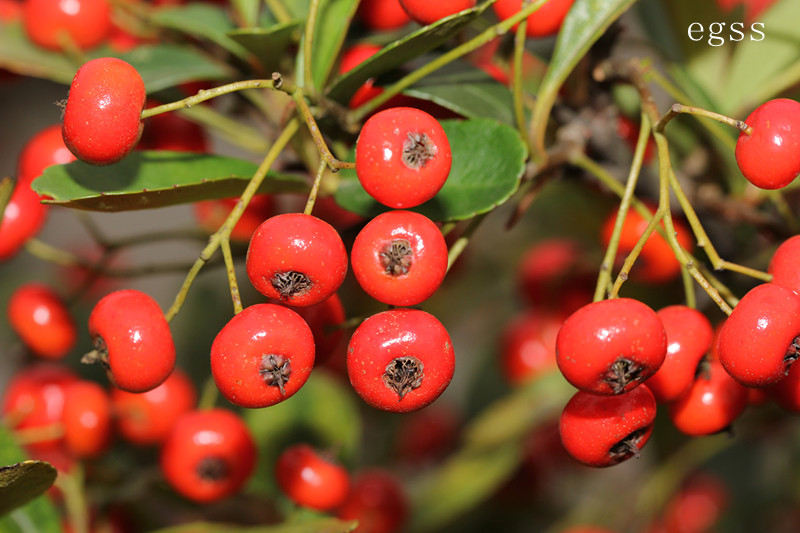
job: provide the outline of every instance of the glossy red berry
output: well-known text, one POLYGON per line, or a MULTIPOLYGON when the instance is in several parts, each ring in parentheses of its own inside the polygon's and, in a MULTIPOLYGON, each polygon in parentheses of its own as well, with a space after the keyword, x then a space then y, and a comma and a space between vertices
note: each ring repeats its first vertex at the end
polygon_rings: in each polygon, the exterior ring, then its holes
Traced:
POLYGON ((111 403, 109 393, 100 385, 91 381, 81 380, 66 386, 64 393, 64 406, 62 419, 64 427, 64 439, 67 450, 75 456, 81 458, 88 458, 97 457, 106 451, 110 446, 113 433, 111 403))
POLYGON ((131 393, 117 388, 111 389, 111 400, 115 418, 117 431, 126 441, 139 445, 152 445, 161 443, 165 440, 177 419, 184 413, 196 408, 197 394, 195 385, 186 373, 176 367, 167 379, 152 390, 141 393, 131 393))
POLYGON ((310 328, 298 314, 285 306, 273 304, 254 304, 234 316, 218 333, 211 347, 211 370, 213 378, 222 395, 233 404, 241 407, 254 408, 266 407, 280 402, 292 396, 305 384, 314 365, 315 352, 314 339, 310 328))
POLYGON ((666 356, 667 342, 664 327, 656 313, 646 304, 630 298, 617 298, 588 304, 571 315, 564 323, 559 331, 556 342, 556 358, 558 366, 567 381, 580 390, 597 394, 618 394, 632 390, 655 373, 661 366, 666 356))
POLYGON ((743 385, 751 387, 762 387, 776 383, 784 377, 791 364, 797 359, 800 342, 800 296, 786 288, 770 283, 764 283, 753 288, 744 295, 724 323, 720 331, 717 346, 717 354, 722 365, 729 374, 743 385))
POLYGON ((667 352, 664 362, 657 372, 647 380, 647 384, 658 403, 668 403, 676 400, 690 389, 694 383, 698 370, 698 366, 703 358, 710 350, 714 336, 713 329, 708 319, 701 312, 683 305, 671 305, 660 310, 656 313, 661 320, 667 335, 667 352))
POLYGON ((346 520, 358 520, 358 527, 353 531, 357 533, 394 533, 400 531, 408 519, 410 511, 410 503, 405 491, 399 479, 388 471, 375 468, 361 471, 354 479, 347 498, 338 508, 336 512, 337 517, 346 520))
POLYGON ((773 277, 771 282, 791 290, 796 293, 800 294, 800 269, 797 268, 798 261, 800 261, 800 234, 787 239, 780 244, 771 257, 768 267, 768 271, 773 277))
MULTIPOLYGON (((230 234, 230 239, 237 242, 248 243, 259 225, 275 214, 275 203, 271 194, 259 194, 253 196, 239 219, 230 234)), ((200 201, 193 204, 193 213, 198 224, 201 228, 209 233, 215 232, 220 228, 236 205, 240 198, 230 198, 207 200, 200 201)))
POLYGON ((444 326, 432 315, 421 310, 405 309, 394 309, 373 315, 360 324, 351 337, 347 354, 347 368, 350 381, 357 394, 368 404, 382 410, 396 412, 408 412, 417 410, 429 404, 439 397, 449 384, 454 373, 455 359, 452 342, 444 326))
MULTIPOLYGON (((362 128, 356 144, 356 173, 361 184, 369 195, 382 204, 398 209, 414 207, 434 197, 448 178, 451 166, 451 150, 446 134, 437 120, 426 112, 410 107, 396 107, 378 112, 367 120, 362 128)), ((427 5, 436 5, 428 1, 427 5)))
POLYGON ((656 401, 647 386, 643 385, 629 392, 613 396, 604 396, 580 391, 576 392, 563 409, 559 424, 559 430, 562 442, 567 452, 578 461, 586 465, 596 467, 606 467, 614 465, 637 455, 651 435, 656 414, 656 401))
POLYGON ((562 321, 552 316, 530 310, 516 316, 503 328, 500 340, 500 347, 501 369, 504 377, 508 383, 515 386, 528 383, 537 377, 556 367, 556 340, 562 321))
POLYGON ((321 511, 327 511, 339 506, 344 502, 349 492, 350 484, 350 476, 345 468, 331 459, 324 457, 308 444, 295 444, 285 449, 278 458, 275 468, 275 475, 278 486, 292 501, 298 505, 321 511))
POLYGON ((141 116, 146 96, 144 82, 136 69, 125 61, 110 57, 103 57, 88 61, 79 68, 72 81, 64 113, 62 132, 65 144, 77 158, 90 164, 103 165, 113 163, 120 160, 136 147, 142 133, 143 124, 141 116))
POLYGON ((251 283, 260 293, 293 306, 307 306, 322 302, 336 292, 346 276, 348 264, 347 253, 342 239, 332 226, 316 217, 299 213, 289 213, 272 217, 262 223, 253 235, 248 248, 246 260, 246 270, 251 283))
POLYGON ((344 335, 343 325, 346 318, 345 310, 340 297, 336 293, 322 302, 311 306, 294 308, 294 311, 298 313, 308 325, 313 334, 315 346, 315 365, 325 362, 340 344, 344 335))
MULTIPOLYGON (((359 43, 345 50, 341 59, 339 73, 343 74, 353 69, 381 50, 383 47, 370 43, 359 43)), ((369 78, 362 86, 358 88, 349 101, 348 106, 352 109, 357 108, 378 95, 382 93, 383 89, 379 87, 374 86, 374 78, 369 78)), ((364 7, 363 1, 359 8, 364 7)), ((399 0, 390 0, 396 3, 399 0)), ((405 16, 405 11, 400 10, 405 16)))
POLYGON ((68 2, 56 0, 24 0, 22 4, 22 15, 24 28, 27 35, 36 45, 58 51, 68 49, 71 45, 83 49, 93 48, 103 43, 110 33, 112 28, 110 3, 106 0, 76 0, 68 2))
MULTIPOLYGON (((574 1, 575 0, 549 0, 526 19, 526 35, 529 37, 544 37, 555 35, 559 30, 574 1)), ((506 20, 520 11, 523 5, 523 0, 498 0, 492 6, 497 17, 501 20, 506 20)))
POLYGON ((744 122, 753 129, 750 135, 744 132, 740 133, 737 143, 735 154, 737 163, 744 177, 754 185, 763 189, 780 189, 791 183, 800 172, 800 102, 783 98, 767 101, 754 110, 744 122))
POLYGON ((17 183, 2 215, 2 221, 0 221, 0 260, 4 260, 14 256, 20 251, 27 241, 38 233, 45 223, 47 211, 39 196, 25 183, 17 183))
POLYGON ((711 360, 705 363, 697 378, 687 393, 668 405, 669 416, 676 428, 681 432, 690 436, 700 436, 713 434, 726 430, 748 405, 748 393, 746 388, 731 377, 723 368, 719 362, 711 360))
POLYGON ((374 31, 387 31, 397 29, 402 27, 409 23, 411 19, 401 5, 399 0, 362 0, 359 5, 357 13, 358 18, 365 26, 374 31))
POLYGON ((28 348, 40 357, 51 359, 62 359, 75 345, 77 337, 77 327, 61 296, 50 287, 40 283, 27 283, 17 288, 12 294, 8 302, 7 315, 12 327, 28 348))
POLYGON ((66 164, 75 160, 75 156, 69 151, 64 142, 61 131, 61 124, 54 124, 41 130, 28 140, 20 153, 18 161, 18 171, 17 178, 19 182, 29 184, 43 172, 48 166, 59 164, 66 164))
POLYGON ((419 304, 431 296, 438 288, 444 279, 448 263, 448 249, 440 229, 429 219, 423 215, 409 211, 395 210, 378 215, 361 230, 354 241, 351 252, 352 269, 358 283, 370 296, 383 303, 399 306, 411 306, 419 304))
POLYGON ((164 382, 173 370, 175 363, 175 348, 170 328, 158 303, 146 293, 130 289, 113 292, 107 295, 96 304, 89 317, 88 328, 95 347, 94 351, 84 357, 83 361, 89 363, 99 362, 106 370, 110 380, 119 388, 131 392, 144 392, 152 389, 164 382))
POLYGON ((432 2, 425 0, 399 0, 403 8, 413 20, 422 25, 427 25, 432 24, 444 18, 475 6, 477 0, 440 0, 436 2, 432 2))
POLYGON ((217 408, 208 410, 192 410, 179 417, 161 449, 160 462, 164 477, 174 490, 190 500, 205 503, 218 501, 239 491, 254 471, 257 454, 255 443, 248 428, 238 415, 228 410, 217 408))

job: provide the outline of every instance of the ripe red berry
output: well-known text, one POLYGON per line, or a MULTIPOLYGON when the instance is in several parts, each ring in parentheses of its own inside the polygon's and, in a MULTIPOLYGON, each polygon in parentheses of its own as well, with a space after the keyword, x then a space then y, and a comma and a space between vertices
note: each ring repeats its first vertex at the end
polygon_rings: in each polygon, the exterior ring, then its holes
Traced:
POLYGON ((432 24, 446 17, 475 6, 477 0, 440 0, 436 2, 432 2, 425 0, 399 0, 403 8, 413 20, 422 25, 427 25, 432 24))
POLYGON ((530 310, 515 317, 503 328, 500 340, 501 369, 506 381, 515 386, 528 383, 544 373, 555 368, 556 364, 556 338, 562 322, 555 317, 530 310))
POLYGON ((660 310, 656 313, 661 320, 667 335, 667 350, 664 362, 657 372, 647 380, 647 384, 658 403, 668 403, 676 400, 690 389, 694 383, 700 362, 711 347, 714 336, 713 329, 708 319, 701 312, 683 305, 671 305, 660 310))
POLYGON ((722 365, 729 374, 743 385, 751 387, 763 387, 777 382, 783 379, 790 365, 797 359, 800 348, 800 296, 786 288, 770 283, 764 283, 753 288, 744 295, 724 323, 720 331, 717 346, 718 357, 722 365))
POLYGON ((576 388, 591 393, 609 395, 630 391, 655 373, 662 364, 666 356, 667 342, 664 328, 657 314, 646 304, 630 298, 620 298, 590 303, 572 314, 564 323, 559 331, 556 342, 556 358, 558 366, 565 378, 576 388))
POLYGON ((321 511, 328 511, 342 504, 347 497, 350 485, 350 479, 349 474, 345 468, 339 464, 322 456, 308 444, 295 444, 285 449, 278 458, 275 468, 275 475, 278 486, 290 499, 298 505, 321 511))
POLYGON ((800 294, 800 269, 796 268, 800 258, 800 234, 784 240, 778 247, 773 254, 768 265, 768 271, 773 277, 771 282, 791 290, 796 293, 800 294))
POLYGON ((605 467, 617 464, 638 454, 651 435, 656 414, 656 401, 647 387, 643 385, 629 392, 613 396, 604 396, 581 391, 576 392, 563 409, 559 424, 559 431, 564 448, 573 458, 586 465, 596 467, 605 467))
POLYGON ((140 445, 148 445, 159 444, 165 440, 176 420, 184 413, 196 407, 197 393, 194 383, 185 372, 176 367, 167 379, 154 389, 141 393, 133 393, 114 388, 111 392, 111 400, 118 433, 129 442, 140 445))
POLYGON ((697 533, 706 533, 714 530, 715 526, 728 506, 731 498, 730 491, 723 480, 709 473, 696 473, 689 477, 667 503, 662 514, 663 526, 666 532, 697 533))
POLYGON ((274 304, 254 304, 234 316, 218 333, 211 347, 211 370, 213 378, 222 395, 233 404, 241 407, 254 408, 266 407, 280 402, 292 396, 305 384, 314 365, 315 349, 313 335, 308 325, 297 313, 286 307, 274 304))
POLYGON ((41 203, 40 198, 26 183, 17 183, 2 215, 2 221, 0 221, 0 260, 8 259, 18 253, 28 240, 37 234, 45 223, 47 211, 45 206, 41 203))
POLYGON ((362 0, 358 6, 357 16, 365 26, 371 30, 379 32, 397 29, 403 27, 411 21, 409 16, 401 5, 399 0, 362 0))
POLYGON ((166 380, 175 365, 175 348, 170 328, 158 303, 147 294, 137 290, 120 290, 107 295, 96 304, 89 317, 88 328, 96 350, 84 356, 83 362, 90 363, 98 362, 105 368, 110 380, 119 388, 131 392, 143 392, 153 389, 166 380))
MULTIPOLYGON (((360 43, 352 46, 344 51, 341 58, 339 72, 343 74, 353 69, 381 50, 382 47, 374 44, 366 43, 360 43)), ((374 78, 369 78, 362 86, 358 88, 349 101, 348 105, 351 109, 355 109, 380 94, 384 89, 374 86, 374 78)), ((363 1, 359 8, 364 7, 363 1)), ((390 0, 396 3, 399 0, 390 0)), ((400 11, 407 17, 404 11, 400 11)))
POLYGON ((74 347, 77 337, 77 328, 62 298, 49 286, 39 283, 27 283, 17 288, 12 294, 8 303, 7 314, 12 327, 26 345, 38 356, 50 359, 61 359, 74 347))
POLYGON ((403 416, 395 430, 394 437, 394 454, 400 462, 408 466, 425 468, 425 466, 438 461, 454 450, 458 442, 463 423, 462 415, 451 405, 438 402, 425 408, 403 416))
POLYGON ((24 28, 27 35, 36 45, 53 50, 61 51, 73 44, 82 50, 92 48, 104 43, 112 28, 110 4, 107 0, 77 0, 66 2, 55 0, 23 0, 22 5, 22 13, 24 28))
POLYGON ((64 405, 62 418, 64 427, 64 439, 67 450, 77 457, 83 458, 97 457, 106 451, 111 444, 112 432, 112 412, 109 394, 105 389, 98 384, 90 381, 82 380, 67 385, 64 392, 64 405))
POLYGON ((343 324, 346 318, 345 310, 340 297, 336 293, 322 302, 311 306, 301 307, 294 309, 303 319, 307 323, 313 334, 315 346, 315 366, 326 361, 340 344, 344 334, 343 324))
POLYGON ((45 168, 57 164, 65 164, 75 160, 75 156, 69 151, 64 142, 61 131, 61 124, 54 124, 41 130, 28 140, 20 153, 18 161, 18 171, 17 178, 20 183, 30 184, 32 180, 41 175, 45 168))
POLYGON ((203 503, 218 501, 239 491, 254 471, 257 453, 255 443, 248 428, 238 415, 228 410, 217 408, 208 410, 193 410, 181 415, 175 423, 161 450, 160 461, 162 471, 166 480, 178 493, 191 500, 203 503))
POLYGON ((92 164, 103 165, 117 162, 135 148, 141 136, 143 125, 141 118, 146 96, 144 82, 136 69, 125 61, 110 57, 103 57, 88 61, 79 68, 72 81, 64 113, 62 132, 65 144, 77 158, 92 164))
POLYGON ((248 248, 246 260, 246 271, 253 286, 265 296, 276 299, 293 306, 309 306, 323 301, 336 292, 346 276, 348 264, 347 252, 340 236, 332 226, 316 217, 298 213, 289 213, 272 217, 262 223, 254 233, 248 248))
POLYGON ((368 404, 379 409, 395 412, 410 412, 424 407, 439 397, 449 384, 454 372, 455 360, 453 346, 447 331, 435 317, 421 310, 405 309, 394 309, 373 315, 360 324, 353 334, 348 346, 347 367, 350 381, 357 394, 368 404))
POLYGON ((444 237, 436 224, 423 215, 409 211, 395 210, 378 215, 361 230, 354 241, 351 252, 352 269, 358 283, 368 294, 379 301, 390 305, 403 306, 417 305, 431 296, 443 281, 447 270, 448 252, 444 237))
POLYGON ((777 189, 785 187, 800 173, 800 102, 788 99, 781 98, 768 101, 754 110, 744 122, 753 129, 751 135, 741 132, 737 142, 735 154, 737 163, 744 177, 754 185, 763 189, 777 189))
MULTIPOLYGON (((574 1, 575 0, 549 0, 526 19, 526 35, 529 37, 546 37, 556 34, 559 30, 574 1)), ((492 6, 497 16, 500 20, 506 20, 520 11, 523 5, 523 0, 498 0, 492 6)))
POLYGON ((714 434, 729 428, 732 423, 744 410, 748 403, 748 393, 746 388, 731 377, 717 361, 709 360, 704 366, 689 391, 668 405, 669 416, 676 428, 681 432, 690 436, 700 436, 714 434))
POLYGON ((396 107, 378 112, 367 120, 362 128, 356 144, 356 173, 361 184, 369 195, 382 204, 398 209, 414 207, 434 197, 444 184, 450 172, 451 164, 451 150, 446 134, 437 120, 426 112, 410 107, 396 107))
MULTIPOLYGON (((230 234, 230 239, 237 242, 248 243, 259 225, 275 214, 275 203, 271 194, 259 194, 253 196, 239 219, 230 234)), ((201 228, 209 233, 216 232, 222 225, 239 200, 239 197, 233 198, 216 199, 200 201, 193 204, 193 210, 196 221, 201 228)))
POLYGON ((359 473, 353 481, 347 498, 336 511, 336 516, 341 519, 348 520, 358 520, 358 526, 354 531, 358 533, 394 533, 401 530, 408 518, 410 511, 410 503, 401 483, 397 477, 384 470, 373 468, 359 473))

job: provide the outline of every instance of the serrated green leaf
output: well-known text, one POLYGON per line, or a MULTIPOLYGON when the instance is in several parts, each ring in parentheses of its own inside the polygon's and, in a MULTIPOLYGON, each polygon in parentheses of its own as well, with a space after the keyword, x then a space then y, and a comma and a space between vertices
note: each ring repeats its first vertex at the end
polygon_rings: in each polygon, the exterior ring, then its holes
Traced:
POLYGON ((227 35, 231 31, 236 29, 225 8, 207 3, 191 3, 191 4, 172 6, 164 6, 154 11, 151 20, 154 24, 181 32, 193 37, 208 39, 241 59, 247 59, 248 51, 227 35))
POLYGON ((302 25, 301 21, 295 21, 283 24, 278 24, 265 28, 250 28, 231 31, 228 36, 250 52, 258 58, 266 71, 272 71, 277 69, 290 46, 295 43, 302 25))
POLYGON ((15 509, 27 503, 42 494, 51 487, 56 478, 57 470, 47 462, 31 460, 0 467, 0 515, 6 514, 15 509))
MULTIPOLYGON (((516 190, 525 168, 527 150, 517 131, 511 127, 489 119, 472 119, 467 121, 447 120, 441 122, 450 143, 452 155, 452 165, 450 174, 444 186, 434 198, 419 206, 411 209, 438 221, 448 221, 468 219, 478 214, 487 212, 506 201, 516 190)), ((342 170, 341 175, 342 181, 335 195, 337 203, 349 210, 366 217, 372 217, 388 209, 371 198, 361 187, 354 170, 342 170)))
MULTIPOLYGON (((53 198, 50 202, 72 208, 99 211, 121 211, 153 208, 214 198, 239 196, 258 167, 253 163, 236 158, 213 155, 163 151, 136 151, 118 163, 106 166, 94 166, 79 161, 49 167, 32 183, 32 188, 40 194, 53 198)), ((270 172, 258 192, 308 192, 308 183, 301 177, 270 172)))
POLYGON ((333 81, 328 92, 329 97, 345 105, 355 92, 365 81, 390 71, 434 49, 455 35, 471 22, 483 13, 494 2, 490 1, 441 20, 429 26, 422 27, 398 40, 383 47, 383 49, 358 66, 337 78, 333 81))
POLYGON ((196 522, 157 530, 151 533, 348 533, 354 530, 358 525, 357 521, 349 521, 332 518, 325 518, 306 521, 286 523, 274 525, 245 527, 232 524, 227 524, 204 522, 196 522))
POLYGON ((242 415, 258 445, 262 459, 259 463, 257 472, 251 479, 251 488, 262 494, 271 494, 275 492, 273 469, 275 461, 285 446, 299 437, 313 445, 337 450, 345 460, 352 458, 360 442, 361 434, 361 420, 356 399, 352 391, 339 380, 317 368, 300 391, 287 400, 269 408, 244 411, 242 415))
POLYGON ((191 47, 168 44, 142 45, 131 51, 117 56, 133 65, 142 77, 148 93, 156 92, 188 82, 224 79, 231 75, 230 67, 191 47), (180 64, 180 68, 175 67, 180 64))

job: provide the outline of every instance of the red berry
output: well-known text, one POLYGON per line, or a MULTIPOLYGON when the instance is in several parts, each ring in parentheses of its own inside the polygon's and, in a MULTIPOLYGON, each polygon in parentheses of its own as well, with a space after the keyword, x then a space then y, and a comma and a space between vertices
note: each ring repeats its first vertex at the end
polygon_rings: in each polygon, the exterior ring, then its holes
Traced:
POLYGON ((731 377, 718 361, 708 361, 687 393, 668 405, 668 413, 675 427, 681 432, 690 436, 700 436, 713 434, 726 430, 744 410, 748 402, 747 389, 731 377))
POLYGON ((65 445, 70 452, 77 457, 84 458, 97 457, 106 451, 111 444, 112 430, 112 412, 109 394, 105 389, 96 383, 84 380, 80 380, 69 385, 65 388, 63 417, 65 445))
POLYGON ((49 286, 38 283, 27 283, 17 288, 12 294, 8 303, 7 314, 12 327, 24 342, 35 354, 48 359, 61 359, 74 347, 77 337, 76 326, 62 298, 49 286))
POLYGON ((357 13, 357 17, 371 30, 380 32, 397 29, 403 27, 411 21, 410 17, 403 8, 399 0, 362 0, 359 5, 357 13))
POLYGON ((580 390, 597 394, 618 394, 629 391, 654 374, 662 364, 666 356, 667 342, 664 328, 657 314, 646 304, 630 298, 620 298, 590 303, 572 314, 564 323, 559 331, 556 342, 556 358, 558 366, 567 381, 580 390))
POLYGON ((800 329, 800 296, 786 288, 770 283, 764 283, 753 288, 743 296, 723 325, 720 331, 717 346, 718 357, 726 371, 734 378, 745 386, 754 387, 762 387, 781 381, 790 366, 798 356, 800 329))
POLYGON ((136 69, 125 61, 110 57, 103 57, 88 61, 79 68, 73 79, 64 113, 62 132, 65 143, 77 158, 92 164, 103 165, 117 162, 135 148, 141 136, 143 124, 141 116, 146 96, 144 82, 136 69))
MULTIPOLYGON (((556 34, 559 30, 574 1, 575 0, 549 0, 526 19, 526 35, 529 37, 546 37, 556 34)), ((497 0, 493 5, 494 12, 500 20, 506 20, 520 11, 523 6, 523 0, 497 0)), ((516 26, 512 29, 516 30, 516 26)))
MULTIPOLYGON (((204 129, 196 123, 192 122, 173 112, 168 112, 150 116, 146 121, 146 126, 143 130, 141 138, 137 146, 138 150, 159 150, 198 153, 205 153, 209 151, 209 142, 204 129)), ((147 101, 146 108, 157 107, 161 103, 154 101, 147 101)))
POLYGON ((162 447, 160 458, 161 468, 166 480, 178 493, 191 500, 204 503, 218 501, 239 491, 254 471, 257 453, 255 443, 247 426, 237 415, 228 410, 217 408, 208 410, 193 410, 185 413, 178 418, 162 447))
POLYGON ((357 394, 368 404, 379 409, 395 412, 410 412, 424 407, 439 397, 449 384, 454 372, 455 360, 453 346, 447 331, 435 317, 421 310, 405 309, 396 309, 379 313, 368 318, 354 331, 348 347, 347 366, 350 381, 357 394))
POLYGON ((254 287, 265 296, 276 299, 293 306, 309 306, 323 301, 336 292, 346 276, 348 263, 347 252, 340 236, 332 226, 316 217, 298 213, 292 213, 274 216, 263 222, 254 233, 249 245, 246 260, 247 274, 254 287))
MULTIPOLYGON (((356 44, 344 51, 341 59, 339 73, 343 74, 353 69, 381 50, 382 46, 366 43, 361 44, 356 44)), ((383 92, 383 89, 379 87, 374 87, 374 79, 370 77, 362 86, 358 88, 349 101, 348 105, 351 109, 355 109, 383 92)), ((390 0, 396 3, 398 0, 390 0)), ((366 5, 362 2, 361 6, 366 5)), ((404 16, 405 12, 401 10, 404 16)))
POLYGON ((787 239, 778 246, 771 258, 768 267, 768 271, 773 277, 771 282, 791 290, 796 293, 800 294, 800 269, 796 268, 800 258, 800 234, 787 239))
POLYGON ((573 458, 586 465, 596 467, 605 467, 617 464, 638 454, 639 450, 645 445, 651 435, 656 414, 656 403, 652 394, 646 386, 641 386, 629 392, 613 396, 603 396, 582 391, 576 392, 566 405, 560 417, 559 430, 563 446, 573 458))
POLYGON ((433 2, 426 0, 399 0, 403 8, 413 20, 422 25, 427 25, 432 24, 446 17, 475 6, 477 0, 440 0, 433 2))
POLYGON ((321 511, 327 511, 339 506, 344 502, 349 492, 350 482, 349 474, 345 468, 339 464, 322 456, 308 444, 295 444, 285 449, 278 458, 275 468, 275 475, 278 486, 290 499, 298 505, 321 511))
POLYGON ((340 207, 336 202, 333 196, 326 196, 324 197, 317 197, 312 214, 332 225, 336 229, 341 232, 352 228, 365 222, 366 219, 357 214, 340 207))
POLYGON ((562 322, 554 317, 532 311, 528 311, 515 317, 504 327, 501 335, 500 344, 501 369, 506 381, 515 386, 528 383, 550 370, 556 367, 556 338, 562 322))
POLYGON ((133 393, 114 388, 111 392, 111 400, 115 416, 117 430, 123 438, 132 443, 140 445, 159 444, 165 440, 176 420, 184 413, 196 407, 197 393, 195 385, 186 373, 176 367, 165 381, 150 391, 139 393, 133 393))
POLYGON ((28 184, 40 175, 47 167, 57 164, 65 164, 75 160, 74 156, 65 145, 61 132, 61 124, 54 124, 41 130, 28 140, 20 153, 18 161, 18 172, 17 176, 18 182, 28 184))
POLYGON ((216 336, 211 348, 211 370, 213 378, 222 395, 233 404, 241 407, 258 408, 276 404, 292 396, 305 384, 314 365, 315 348, 313 335, 308 325, 297 313, 286 307, 274 304, 257 304, 246 308, 231 319, 216 336))
POLYGON ((119 388, 131 392, 144 392, 152 389, 164 382, 173 370, 175 363, 175 348, 170 328, 158 303, 147 294, 137 290, 120 290, 105 296, 94 307, 89 317, 88 328, 96 350, 84 356, 84 363, 100 362, 106 370, 110 380, 119 388))
MULTIPOLYGON (((275 214, 275 203, 271 194, 259 194, 253 196, 229 235, 232 241, 247 243, 260 224, 275 214)), ((193 210, 195 218, 201 228, 209 233, 216 232, 221 226, 239 201, 239 197, 199 201, 193 204, 193 210)))
POLYGON ((109 35, 112 27, 110 6, 107 0, 72 0, 68 2, 57 0, 23 0, 22 13, 24 28, 28 36, 36 45, 53 50, 60 51, 73 45, 81 49, 93 48, 103 43, 109 35))
POLYGON ((45 205, 41 203, 40 198, 26 183, 17 183, 2 215, 2 220, 0 224, 0 260, 8 259, 18 253, 28 240, 36 235, 45 223, 47 211, 45 205))
MULTIPOLYGON (((359 181, 369 195, 379 202, 392 208, 403 209, 417 206, 434 197, 444 184, 450 172, 451 164, 451 150, 446 134, 437 120, 426 112, 410 107, 396 107, 378 112, 367 120, 362 128, 356 144, 356 170, 359 181)), ((429 1, 427 5, 437 5, 429 1)))
POLYGON ((410 511, 410 503, 401 483, 396 476, 385 470, 374 468, 360 472, 354 479, 348 495, 346 499, 336 512, 338 518, 346 520, 358 520, 358 527, 353 531, 357 533, 394 533, 401 530, 408 518, 410 511))
POLYGON ((438 402, 427 407, 406 415, 401 420, 395 432, 394 443, 395 454, 399 460, 407 465, 415 467, 423 467, 444 457, 449 453, 454 450, 459 438, 459 433, 463 425, 461 414, 452 406, 438 402))
POLYGON ((683 305, 671 305, 656 312, 663 324, 667 338, 667 350, 664 362, 657 372, 647 380, 647 384, 658 403, 667 403, 676 400, 690 389, 694 383, 700 362, 711 347, 714 336, 713 329, 708 319, 701 312, 683 305))
POLYGON ((352 269, 358 283, 368 294, 379 301, 390 305, 403 306, 417 305, 431 296, 444 280, 448 262, 448 249, 441 231, 431 220, 420 214, 408 211, 396 210, 378 215, 361 230, 354 241, 351 252, 352 269))
POLYGON ((706 473, 694 474, 683 484, 666 505, 662 514, 664 527, 667 532, 694 533, 706 533, 712 531, 713 526, 718 523, 730 500, 730 492, 725 483, 716 476, 706 473))
POLYGON ((326 361, 340 344, 344 334, 343 324, 346 317, 345 311, 340 297, 336 293, 322 302, 311 306, 301 307, 294 309, 310 327, 314 338, 315 348, 315 365, 326 361))
POLYGON ((752 129, 751 136, 744 132, 740 133, 735 150, 736 161, 744 177, 754 185, 763 189, 777 189, 785 187, 800 173, 800 102, 788 99, 781 98, 768 101, 754 110, 745 121, 752 129))

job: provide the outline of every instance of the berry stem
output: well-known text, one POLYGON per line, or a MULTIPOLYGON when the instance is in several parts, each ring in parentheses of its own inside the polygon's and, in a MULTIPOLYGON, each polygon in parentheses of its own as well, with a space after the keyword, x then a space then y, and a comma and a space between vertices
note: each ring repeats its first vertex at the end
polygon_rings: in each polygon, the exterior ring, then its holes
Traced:
POLYGON ((459 237, 451 246, 448 252, 448 258, 447 271, 449 272, 455 262, 467 246, 471 237, 486 217, 488 213, 483 213, 472 218, 462 234, 459 237))
POLYGON ((321 160, 311 188, 304 211, 304 215, 311 215, 315 204, 322 179, 322 177, 327 166, 326 160, 322 159, 321 160))
POLYGON ((526 34, 527 22, 527 18, 521 21, 515 34, 513 61, 513 78, 512 83, 513 107, 518 130, 526 146, 530 146, 524 104, 523 69, 522 67, 527 38, 526 34))
POLYGON ((201 394, 198 403, 198 409, 204 410, 213 409, 217 402, 219 395, 219 390, 212 376, 208 376, 208 378, 204 381, 201 394))
POLYGON ((274 77, 271 79, 260 79, 239 81, 209 89, 200 90, 197 94, 177 101, 142 110, 142 119, 167 112, 185 108, 190 108, 195 105, 222 95, 234 92, 250 89, 257 89, 266 88, 278 90, 280 85, 274 77))
POLYGON ((237 281, 234 262, 233 261, 229 237, 225 236, 220 239, 220 243, 224 260, 235 315, 243 310, 243 308, 237 281))
POLYGON ((752 134, 752 127, 748 126, 744 121, 734 119, 730 117, 698 107, 684 105, 679 103, 674 103, 655 125, 654 130, 659 132, 663 132, 668 122, 680 114, 689 114, 712 119, 735 128, 749 136, 752 134))
POLYGON ((334 157, 323 138, 315 119, 306 101, 302 90, 298 88, 292 91, 291 94, 302 117, 306 124, 319 152, 321 158, 331 169, 334 172, 344 168, 354 169, 356 164, 341 161, 334 157))
POLYGON ((89 529, 89 516, 88 505, 85 487, 85 478, 83 465, 79 462, 68 472, 60 471, 56 479, 55 484, 61 491, 64 497, 64 503, 66 510, 67 519, 72 528, 75 533, 88 533, 89 529))

